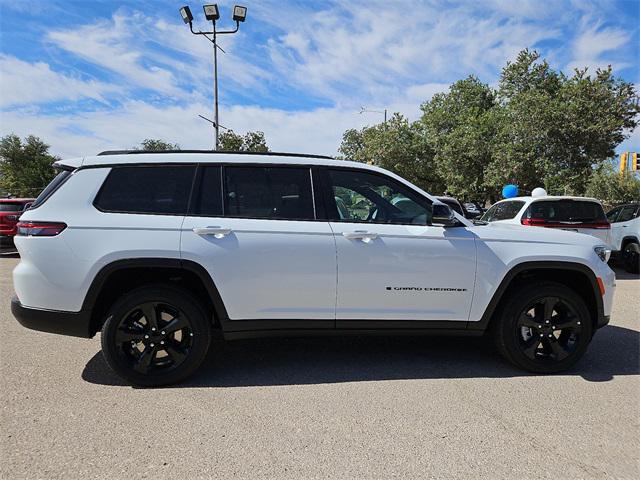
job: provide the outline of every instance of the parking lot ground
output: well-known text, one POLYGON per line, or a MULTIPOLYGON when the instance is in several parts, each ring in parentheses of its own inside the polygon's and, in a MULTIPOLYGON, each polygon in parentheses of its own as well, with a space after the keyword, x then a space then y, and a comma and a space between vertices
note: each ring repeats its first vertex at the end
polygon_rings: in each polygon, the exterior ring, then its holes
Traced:
POLYGON ((583 360, 572 370, 561 375, 535 376, 515 369, 501 360, 484 338, 355 338, 267 339, 216 343, 203 369, 188 383, 163 389, 138 389, 125 385, 109 370, 101 355, 99 337, 88 340, 27 331, 14 320, 8 307, 13 291, 10 272, 19 260, 10 254, 0 256, 1 478, 6 479, 35 478, 337 478, 640 479, 640 279, 620 272, 611 325, 599 331, 583 360))

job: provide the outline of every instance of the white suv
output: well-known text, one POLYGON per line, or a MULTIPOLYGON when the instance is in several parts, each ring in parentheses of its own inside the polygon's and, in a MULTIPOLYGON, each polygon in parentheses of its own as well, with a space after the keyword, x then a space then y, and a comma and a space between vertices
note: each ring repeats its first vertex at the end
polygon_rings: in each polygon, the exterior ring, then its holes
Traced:
POLYGON ((215 328, 227 339, 269 335, 357 334, 386 333, 480 335, 490 330, 502 355, 519 367, 536 372, 556 372, 572 366, 583 354, 596 330, 609 322, 616 277, 607 265, 606 245, 591 237, 560 231, 472 225, 433 197, 394 174, 372 166, 322 157, 287 154, 244 154, 194 151, 179 153, 116 152, 60 162, 61 173, 21 218, 15 243, 22 259, 14 272, 15 297, 12 303, 13 314, 26 328, 90 338, 100 330, 104 356, 111 367, 126 380, 139 385, 158 385, 181 381, 196 370, 205 357, 215 328))
POLYGON ((621 256, 622 263, 627 271, 631 273, 638 273, 640 270, 640 203, 629 204, 618 206, 607 213, 607 217, 611 224, 611 244, 613 252, 621 256))
POLYGON ((605 245, 610 245, 611 235, 611 226, 605 215, 602 204, 597 199, 584 197, 564 196, 548 196, 537 196, 517 197, 500 201, 491 206, 480 218, 480 222, 500 222, 526 226, 531 226, 560 229, 595 236, 605 245))

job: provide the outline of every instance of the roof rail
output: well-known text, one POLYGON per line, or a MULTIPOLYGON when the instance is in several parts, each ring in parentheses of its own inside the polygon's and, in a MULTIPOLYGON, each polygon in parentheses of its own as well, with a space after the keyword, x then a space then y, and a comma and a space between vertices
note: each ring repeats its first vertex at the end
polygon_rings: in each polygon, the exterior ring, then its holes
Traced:
POLYGON ((221 154, 257 155, 274 156, 302 157, 307 158, 329 159, 333 160, 334 157, 322 155, 295 153, 277 152, 257 152, 235 151, 196 150, 163 150, 159 151, 141 150, 112 150, 98 153, 98 156, 118 155, 139 154, 158 154, 181 153, 221 154))

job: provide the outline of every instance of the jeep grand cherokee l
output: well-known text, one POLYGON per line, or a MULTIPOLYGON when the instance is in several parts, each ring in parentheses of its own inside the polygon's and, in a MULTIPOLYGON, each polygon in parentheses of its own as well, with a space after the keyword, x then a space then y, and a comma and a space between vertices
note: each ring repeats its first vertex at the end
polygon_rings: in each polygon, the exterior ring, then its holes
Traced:
POLYGON ((58 162, 61 173, 21 219, 15 243, 22 259, 13 273, 16 296, 12 302, 12 313, 26 328, 89 338, 101 331, 102 351, 110 367, 129 382, 141 385, 161 385, 181 381, 194 372, 205 358, 215 328, 227 339, 274 335, 398 333, 480 335, 489 331, 504 357, 522 369, 543 373, 562 371, 575 363, 585 351, 595 331, 609 322, 616 276, 606 264, 608 251, 596 238, 564 231, 503 226, 476 226, 403 178, 377 167, 323 157, 288 154, 248 154, 194 151, 157 153, 121 152, 58 162))

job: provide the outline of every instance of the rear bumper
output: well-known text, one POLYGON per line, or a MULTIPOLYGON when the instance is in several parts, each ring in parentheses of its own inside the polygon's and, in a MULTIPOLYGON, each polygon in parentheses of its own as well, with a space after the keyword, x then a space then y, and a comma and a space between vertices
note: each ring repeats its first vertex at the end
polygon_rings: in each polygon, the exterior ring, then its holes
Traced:
POLYGON ((90 323, 91 317, 90 312, 81 311, 79 312, 66 312, 38 309, 26 307, 21 304, 17 297, 13 297, 11 304, 11 310, 13 315, 21 325, 29 329, 58 334, 72 336, 87 338, 91 338, 90 329, 90 323))

